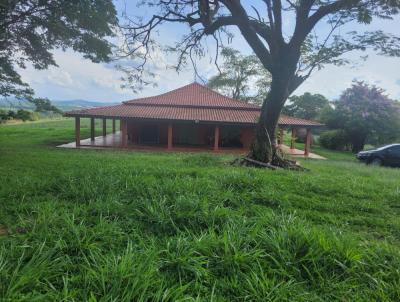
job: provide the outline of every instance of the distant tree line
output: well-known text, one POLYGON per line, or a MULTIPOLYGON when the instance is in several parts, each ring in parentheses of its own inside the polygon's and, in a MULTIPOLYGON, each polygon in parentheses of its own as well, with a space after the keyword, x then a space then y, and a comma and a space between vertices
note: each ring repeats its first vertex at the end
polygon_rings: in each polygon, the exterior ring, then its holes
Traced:
POLYGON ((16 111, 10 110, 6 110, 0 109, 0 123, 3 123, 10 120, 15 120, 30 121, 35 120, 36 116, 35 116, 34 112, 28 111, 29 110, 20 109, 16 111))
POLYGON ((0 123, 6 122, 10 120, 15 120, 30 121, 35 120, 39 118, 39 113, 49 113, 51 112, 55 114, 61 114, 63 113, 60 109, 55 106, 46 98, 34 98, 29 101, 34 104, 35 108, 33 111, 29 110, 22 109, 14 110, 8 110, 0 109, 0 123))
POLYGON ((51 112, 61 114, 63 113, 62 110, 61 110, 52 104, 50 100, 46 98, 34 98, 30 100, 35 106, 35 111, 38 112, 51 112))

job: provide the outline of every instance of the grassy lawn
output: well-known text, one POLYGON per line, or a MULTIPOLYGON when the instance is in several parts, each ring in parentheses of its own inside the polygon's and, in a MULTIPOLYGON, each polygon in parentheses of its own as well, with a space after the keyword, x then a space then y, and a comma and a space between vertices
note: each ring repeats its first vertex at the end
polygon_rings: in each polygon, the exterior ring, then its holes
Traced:
MULTIPOLYGON (((74 128, 72 120, 0 126, 0 301, 335 301, 400 301, 400 169, 370 167, 357 163, 351 154, 331 152, 315 147, 313 151, 327 157, 327 161, 301 160, 309 172, 275 171, 234 167, 227 164, 233 157, 208 154, 163 154, 114 151, 76 150, 55 149, 56 145, 74 140, 74 128)), ((82 137, 89 136, 89 124, 85 121, 82 126, 82 137)))

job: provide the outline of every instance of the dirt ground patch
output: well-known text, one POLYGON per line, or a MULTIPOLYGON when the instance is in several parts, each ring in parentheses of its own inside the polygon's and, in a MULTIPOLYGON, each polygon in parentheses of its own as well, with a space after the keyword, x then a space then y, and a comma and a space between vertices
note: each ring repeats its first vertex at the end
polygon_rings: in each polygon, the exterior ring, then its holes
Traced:
POLYGON ((6 236, 8 235, 8 231, 6 227, 0 225, 0 236, 6 236))

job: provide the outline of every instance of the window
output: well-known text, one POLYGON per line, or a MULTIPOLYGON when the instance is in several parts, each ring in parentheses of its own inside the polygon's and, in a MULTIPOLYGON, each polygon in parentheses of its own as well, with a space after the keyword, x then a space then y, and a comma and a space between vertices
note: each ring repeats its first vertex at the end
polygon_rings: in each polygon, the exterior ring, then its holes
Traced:
POLYGON ((388 149, 388 153, 392 155, 399 156, 400 156, 400 146, 394 146, 389 148, 388 149))

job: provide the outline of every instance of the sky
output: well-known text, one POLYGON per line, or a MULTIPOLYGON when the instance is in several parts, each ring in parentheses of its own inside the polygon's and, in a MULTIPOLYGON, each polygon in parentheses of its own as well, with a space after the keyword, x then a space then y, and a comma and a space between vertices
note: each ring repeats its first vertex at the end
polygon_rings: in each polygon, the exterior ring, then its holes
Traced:
MULTIPOLYGON (((31 67, 20 71, 23 80, 30 84, 37 96, 44 97, 54 100, 80 99, 113 103, 140 97, 154 95, 168 91, 190 83, 196 80, 201 81, 194 76, 193 68, 189 66, 179 73, 168 67, 176 63, 176 56, 162 52, 157 52, 151 65, 151 69, 156 75, 154 79, 157 85, 151 85, 136 93, 128 89, 121 89, 123 74, 116 68, 114 64, 129 64, 129 62, 105 63, 96 64, 84 59, 81 55, 70 50, 65 51, 55 50, 53 54, 59 67, 51 67, 47 70, 38 71, 31 67)), ((368 59, 364 63, 359 59, 360 53, 352 53, 348 57, 353 63, 346 66, 327 66, 323 69, 314 73, 294 94, 298 95, 307 91, 313 93, 320 93, 332 100, 338 98, 342 91, 351 86, 353 80, 361 80, 385 89, 387 94, 392 98, 400 100, 400 58, 392 58, 375 55, 371 50, 361 55, 368 55, 368 59)), ((377 21, 368 26, 353 25, 355 30, 383 30, 400 36, 400 17, 392 21, 377 21)), ((177 40, 188 28, 184 26, 168 25, 162 27, 157 38, 161 44, 167 44, 177 40)), ((130 16, 147 15, 153 11, 135 7, 135 1, 128 1, 130 6, 125 6, 124 0, 116 0, 115 3, 120 16, 126 10, 130 16)), ((198 61, 198 70, 203 78, 208 78, 217 73, 217 69, 210 56, 198 61)), ((250 54, 251 50, 240 35, 235 32, 235 36, 229 46, 237 49, 246 54, 250 54)), ((214 40, 208 39, 207 43, 211 53, 214 48, 214 40)), ((290 32, 290 20, 284 25, 284 31, 290 32)), ((256 0, 251 0, 245 3, 256 3, 256 0)), ((322 34, 325 27, 321 27, 322 34)))

